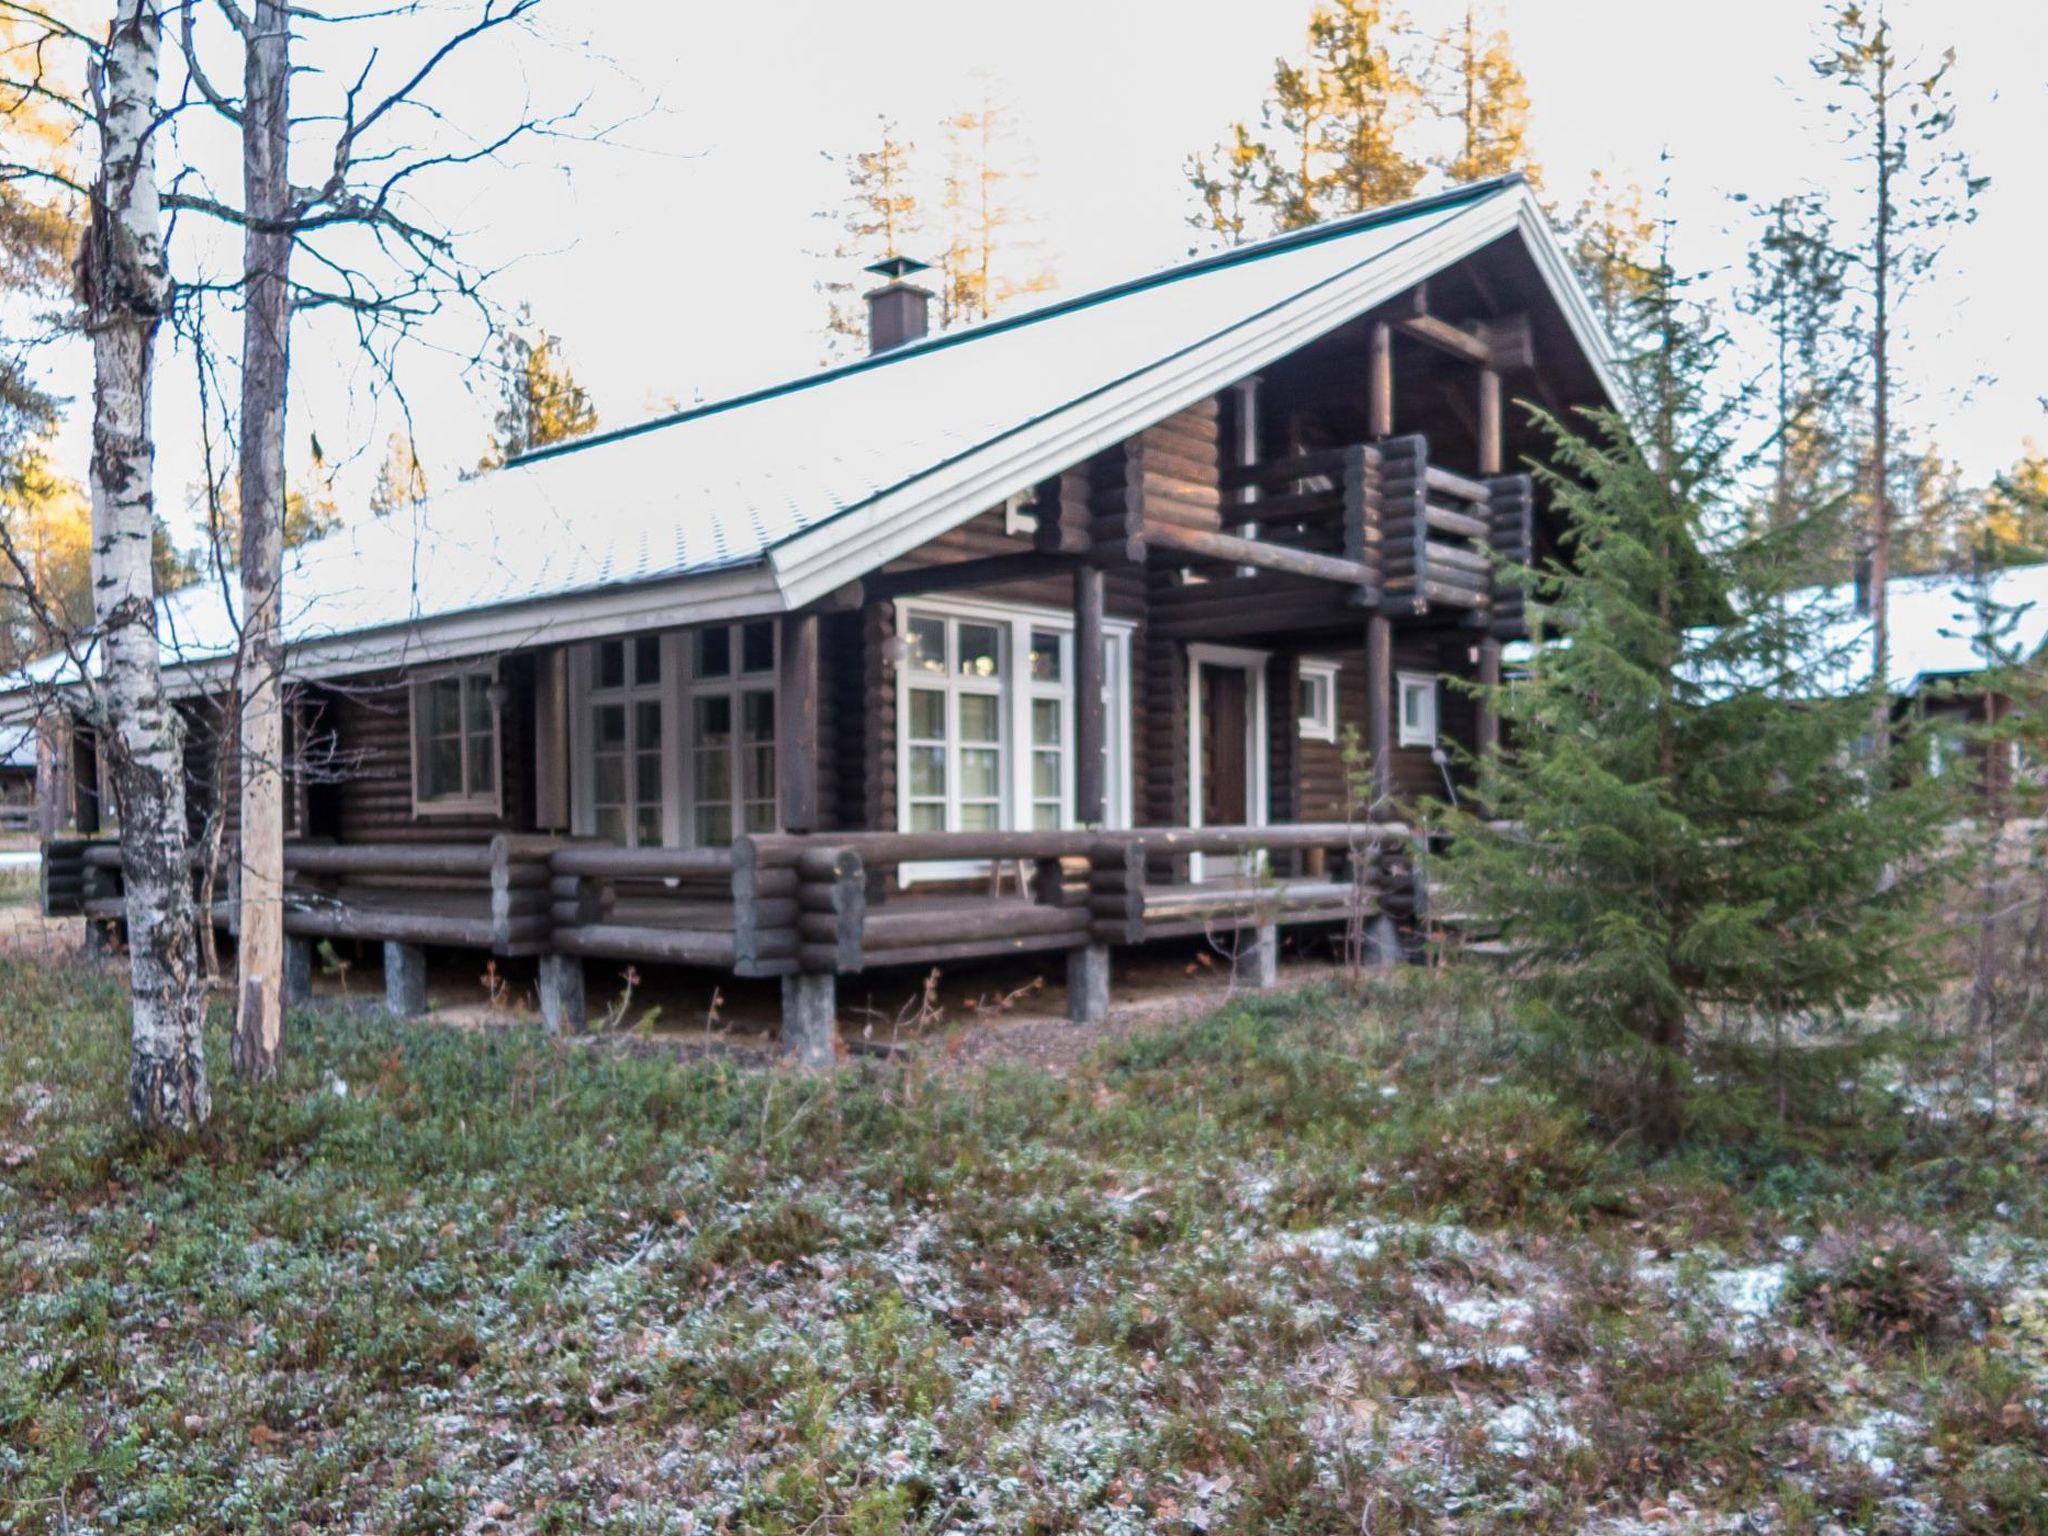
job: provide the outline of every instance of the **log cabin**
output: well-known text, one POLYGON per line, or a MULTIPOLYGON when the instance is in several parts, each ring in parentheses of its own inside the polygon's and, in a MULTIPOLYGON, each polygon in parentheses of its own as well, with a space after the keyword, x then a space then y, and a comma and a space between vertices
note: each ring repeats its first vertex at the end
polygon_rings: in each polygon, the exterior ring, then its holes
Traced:
MULTIPOLYGON (((1397 959, 1420 900, 1404 807, 1451 792, 1497 725, 1453 680, 1498 678, 1502 646, 1525 635, 1520 599, 1495 568, 1554 550, 1558 532, 1522 465, 1543 448, 1523 401, 1562 415, 1616 402, 1608 342, 1530 188, 1508 176, 1284 235, 956 332, 933 336, 915 262, 875 267, 870 356, 777 386, 543 449, 383 519, 362 519, 290 556, 285 596, 291 712, 287 917, 294 991, 320 938, 383 944, 390 1005, 417 1012, 425 947, 538 957, 542 1011, 561 1028, 582 1020, 584 961, 605 958, 782 978, 784 1038, 811 1057, 831 1050, 836 978, 888 966, 945 966, 1010 954, 1064 954, 1074 1017, 1098 1018, 1108 1002, 1112 948, 1178 935, 1233 933, 1253 979, 1269 976, 1281 927, 1342 927, 1378 962, 1397 959)), ((235 632, 220 590, 204 583, 163 600, 165 663, 188 713, 195 827, 218 806, 227 850, 217 920, 232 922, 233 753, 214 750, 235 632)), ((118 920, 118 853, 97 832, 91 741, 75 730, 57 754, 80 798, 75 834, 47 845, 46 908, 118 920)))

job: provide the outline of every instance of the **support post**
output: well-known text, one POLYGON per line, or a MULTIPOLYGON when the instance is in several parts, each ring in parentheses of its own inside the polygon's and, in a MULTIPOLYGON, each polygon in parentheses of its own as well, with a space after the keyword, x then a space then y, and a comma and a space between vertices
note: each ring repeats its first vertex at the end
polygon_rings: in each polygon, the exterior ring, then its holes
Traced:
POLYGON ((427 1012, 427 998, 424 949, 417 945, 386 941, 383 946, 383 957, 387 1013, 396 1018, 414 1018, 427 1012))
MULTIPOLYGON (((1476 719, 1479 754, 1484 759, 1496 753, 1499 743, 1499 721, 1491 693, 1483 691, 1478 698, 1476 719)), ((1478 681, 1483 690, 1497 689, 1501 680, 1502 644, 1498 638, 1489 633, 1480 640, 1478 650, 1478 681)))
POLYGON ((581 1033, 587 1025, 587 1008, 584 967, 580 957, 550 953, 540 956, 538 984, 540 1009, 545 1027, 551 1033, 581 1033))
POLYGON ((1278 981, 1279 933, 1278 924, 1266 923, 1250 929, 1239 958, 1240 974, 1250 988, 1265 990, 1275 987, 1278 981))
POLYGON ((1106 820, 1105 771, 1106 715, 1104 692, 1106 675, 1105 634, 1105 573, 1099 565, 1080 566, 1074 574, 1076 681, 1075 708, 1076 718, 1075 819, 1081 826, 1098 827, 1106 820))
POLYGON ((1090 942, 1087 946, 1069 951, 1067 958, 1067 1003, 1070 1022, 1077 1024, 1099 1024, 1107 1019, 1110 996, 1110 947, 1106 944, 1090 942))
POLYGON ((836 998, 836 978, 831 972, 802 972, 782 978, 782 999, 781 1046, 801 1068, 820 1068, 832 1065, 837 1055, 836 998))
POLYGON ((287 933, 284 938, 283 961, 283 1002, 286 1007, 302 1006, 310 1002, 312 994, 313 941, 305 936, 287 933))
POLYGON ((1503 442, 1501 376, 1494 368, 1481 369, 1479 380, 1478 441, 1478 473, 1483 478, 1502 474, 1503 442))
POLYGON ((793 833, 809 833, 819 827, 818 723, 819 685, 819 619, 813 612, 784 616, 781 633, 777 709, 777 770, 782 830, 793 833))
POLYGON ((1392 327, 1384 321, 1374 323, 1370 334, 1367 391, 1368 437, 1375 442, 1393 435, 1392 327))
POLYGON ((1372 803, 1369 809, 1371 819, 1384 820, 1390 815, 1392 789, 1393 695, 1391 621, 1379 613, 1368 618, 1366 629, 1366 674, 1368 709, 1367 743, 1371 762, 1372 803))

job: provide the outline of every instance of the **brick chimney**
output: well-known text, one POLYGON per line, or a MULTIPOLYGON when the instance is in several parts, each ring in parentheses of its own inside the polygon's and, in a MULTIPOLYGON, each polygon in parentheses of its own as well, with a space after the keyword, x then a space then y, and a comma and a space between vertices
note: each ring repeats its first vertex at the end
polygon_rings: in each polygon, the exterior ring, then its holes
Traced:
POLYGON ((930 290, 909 281, 910 276, 928 269, 928 264, 900 255, 893 255, 864 269, 886 280, 883 284, 865 295, 868 308, 871 355, 885 352, 926 337, 929 327, 930 290))

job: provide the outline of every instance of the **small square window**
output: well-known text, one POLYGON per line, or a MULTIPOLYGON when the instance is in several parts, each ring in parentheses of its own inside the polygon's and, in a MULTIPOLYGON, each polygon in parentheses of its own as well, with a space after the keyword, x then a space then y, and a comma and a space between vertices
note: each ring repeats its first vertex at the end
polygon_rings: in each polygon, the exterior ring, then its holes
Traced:
POLYGON ((1305 659, 1299 663, 1298 714, 1300 735, 1305 739, 1334 743, 1337 738, 1337 686, 1338 666, 1334 662, 1305 659))
POLYGON ((1438 743, 1437 699, 1438 685, 1434 674, 1398 673, 1399 720, 1398 739, 1401 747, 1434 748, 1438 743))
POLYGON ((619 641, 605 641, 598 646, 597 685, 601 688, 618 688, 625 684, 625 644, 619 641))
POLYGON ((772 621, 757 621, 742 626, 742 671, 753 674, 772 671, 775 664, 775 627, 772 621))
POLYGON ((1061 638, 1058 634, 1035 630, 1031 637, 1030 672, 1033 682, 1057 682, 1061 680, 1061 638))
POLYGON ((731 675, 731 631, 723 625, 698 630, 695 637, 695 654, 694 675, 700 679, 723 678, 731 675))

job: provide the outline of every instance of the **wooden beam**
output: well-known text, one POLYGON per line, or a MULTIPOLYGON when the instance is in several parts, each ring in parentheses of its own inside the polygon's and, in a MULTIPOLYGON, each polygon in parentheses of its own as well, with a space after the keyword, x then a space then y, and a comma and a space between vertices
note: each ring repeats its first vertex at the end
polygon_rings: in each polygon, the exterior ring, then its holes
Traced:
POLYGON ((1503 436, 1501 376, 1497 369, 1488 366, 1479 376, 1478 468, 1481 478, 1502 474, 1503 436))
POLYGON ((805 611, 818 614, 837 614, 860 611, 865 604, 866 596, 863 581, 856 579, 830 591, 806 607, 805 611))
POLYGON ((1148 525, 1144 535, 1147 545, 1198 559, 1247 566, 1363 587, 1370 583, 1371 569, 1359 562, 1264 541, 1157 523, 1148 525))
POLYGON ((1370 757, 1373 804, 1367 808, 1372 819, 1385 819, 1391 815, 1392 776, 1393 708, 1391 620, 1377 613, 1368 620, 1366 630, 1366 671, 1368 714, 1367 743, 1370 757))
POLYGON ((1433 315, 1419 315, 1399 322, 1399 328, 1403 334, 1462 361, 1482 367, 1491 361, 1491 349, 1483 339, 1433 315))
POLYGON ((1391 436, 1393 432, 1393 380, 1391 327, 1385 322, 1376 322, 1371 329, 1367 386, 1368 436, 1375 441, 1391 436))
MULTIPOLYGON (((1482 692, 1477 701, 1477 730, 1479 754, 1483 759, 1497 753, 1499 742, 1499 720, 1490 695, 1482 692)), ((1502 642, 1496 637, 1487 634, 1479 642, 1478 681, 1483 689, 1497 688, 1501 680, 1502 642)))
POLYGON ((1074 571, 1076 729, 1075 820, 1083 826, 1099 826, 1106 820, 1104 757, 1107 724, 1104 697, 1105 675, 1105 573, 1099 565, 1074 571))
POLYGON ((819 619, 813 612, 785 616, 782 622, 778 680, 776 760, 781 827, 786 832, 803 833, 817 830, 820 812, 818 711, 819 701, 819 619))
POLYGON ((903 597, 1037 579, 1063 574, 1074 569, 1074 557, 1040 552, 1030 552, 980 557, 968 560, 919 566, 870 576, 864 582, 869 600, 877 603, 903 597))

